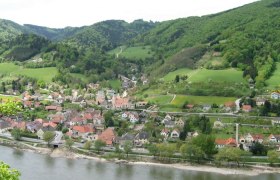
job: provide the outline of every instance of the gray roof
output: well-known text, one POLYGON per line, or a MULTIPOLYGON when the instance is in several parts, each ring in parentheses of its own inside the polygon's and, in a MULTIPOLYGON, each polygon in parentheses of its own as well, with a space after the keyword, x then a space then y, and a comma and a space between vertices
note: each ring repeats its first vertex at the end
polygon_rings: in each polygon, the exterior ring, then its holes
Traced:
POLYGON ((147 132, 141 131, 143 132, 138 133, 135 138, 136 139, 148 139, 150 137, 148 132, 147 132))

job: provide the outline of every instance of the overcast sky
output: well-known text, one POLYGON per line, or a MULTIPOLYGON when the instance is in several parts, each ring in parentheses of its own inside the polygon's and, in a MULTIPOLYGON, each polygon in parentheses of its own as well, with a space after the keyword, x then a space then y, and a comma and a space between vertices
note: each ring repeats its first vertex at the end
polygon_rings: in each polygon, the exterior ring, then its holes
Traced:
POLYGON ((115 19, 121 19, 130 22, 136 19, 140 19, 157 21, 161 21, 185 17, 192 16, 198 16, 215 13, 230 9, 256 1, 257 0, 0 0, 0 19, 8 19, 16 22, 20 24, 31 24, 59 28, 67 26, 77 26, 90 25, 104 20, 115 19))

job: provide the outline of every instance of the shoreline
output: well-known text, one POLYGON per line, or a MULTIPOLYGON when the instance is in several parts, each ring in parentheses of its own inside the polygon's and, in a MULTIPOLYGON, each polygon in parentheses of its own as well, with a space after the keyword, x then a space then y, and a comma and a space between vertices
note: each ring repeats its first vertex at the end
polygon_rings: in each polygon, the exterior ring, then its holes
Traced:
POLYGON ((204 165, 195 165, 188 163, 183 164, 179 163, 168 164, 152 162, 136 161, 132 161, 113 159, 108 160, 104 158, 100 157, 96 157, 72 152, 63 148, 59 148, 53 150, 49 148, 35 147, 31 146, 30 148, 19 148, 19 147, 2 144, 0 145, 10 147, 19 150, 38 154, 47 155, 53 158, 57 158, 78 159, 84 159, 110 163, 121 163, 129 165, 153 166, 158 167, 170 168, 188 171, 206 172, 211 173, 215 173, 225 175, 230 175, 257 176, 263 174, 276 173, 280 173, 280 168, 267 167, 263 166, 254 166, 249 169, 243 169, 219 167, 210 166, 204 165))

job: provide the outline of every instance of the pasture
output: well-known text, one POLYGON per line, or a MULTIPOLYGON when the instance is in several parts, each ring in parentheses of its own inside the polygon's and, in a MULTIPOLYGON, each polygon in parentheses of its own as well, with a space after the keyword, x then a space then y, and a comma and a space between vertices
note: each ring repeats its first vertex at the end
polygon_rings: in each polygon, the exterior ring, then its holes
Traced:
POLYGON ((183 68, 169 73, 165 76, 162 78, 166 81, 171 81, 175 79, 176 75, 182 76, 183 75, 187 75, 188 77, 187 81, 190 82, 204 82, 208 81, 221 82, 241 83, 246 83, 245 79, 243 79, 242 75, 242 71, 239 71, 235 69, 215 70, 203 69, 199 69, 193 70, 185 68, 183 68))
POLYGON ((51 82, 53 77, 58 73, 57 69, 55 67, 39 68, 34 69, 28 68, 24 68, 21 66, 16 65, 12 63, 0 63, 0 74, 6 74, 11 76, 16 75, 22 75, 33 78, 38 80, 42 80, 47 83, 49 83, 51 82))
POLYGON ((120 46, 115 49, 108 52, 108 53, 113 55, 114 53, 117 57, 117 53, 119 57, 124 57, 130 59, 143 59, 148 58, 153 56, 153 54, 151 50, 150 46, 142 46, 130 47, 120 46))
POLYGON ((199 104, 201 105, 206 104, 210 104, 210 105, 214 103, 218 105, 223 104, 226 102, 233 101, 234 101, 237 99, 233 97, 227 97, 209 96, 199 96, 181 95, 176 95, 176 98, 169 104, 175 105, 173 106, 182 107, 186 101, 187 102, 190 104, 199 104))
POLYGON ((267 87, 267 88, 272 90, 275 89, 279 89, 280 87, 280 63, 276 63, 276 68, 274 72, 270 78, 266 81, 267 87))

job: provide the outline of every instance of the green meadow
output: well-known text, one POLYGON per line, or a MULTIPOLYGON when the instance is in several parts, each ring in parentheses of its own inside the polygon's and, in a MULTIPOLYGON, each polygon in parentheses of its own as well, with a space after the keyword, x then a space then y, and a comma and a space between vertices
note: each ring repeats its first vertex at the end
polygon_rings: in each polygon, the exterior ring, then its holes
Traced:
POLYGON ((203 69, 199 69, 193 70, 185 68, 183 68, 169 73, 165 76, 162 78, 166 81, 171 81, 175 79, 176 75, 182 76, 183 75, 187 75, 188 77, 188 81, 191 82, 203 82, 207 81, 224 82, 240 83, 241 82, 246 83, 245 79, 243 79, 242 75, 242 71, 239 71, 235 69, 216 70, 203 69))
POLYGON ((22 75, 40 80, 42 80, 47 83, 49 83, 51 82, 53 77, 58 73, 57 69, 55 67, 39 68, 34 69, 28 68, 23 68, 22 66, 18 66, 12 63, 0 63, 0 74, 15 75, 22 75))
POLYGON ((269 89, 279 89, 280 87, 280 63, 276 63, 276 68, 274 72, 270 78, 266 81, 267 87, 269 89))
POLYGON ((153 56, 153 54, 151 50, 150 46, 144 46, 128 47, 122 46, 110 51, 109 50, 109 54, 115 54, 115 55, 119 54, 120 57, 124 57, 130 59, 143 59, 148 58, 153 56), (122 47, 122 52, 121 50, 122 47))

